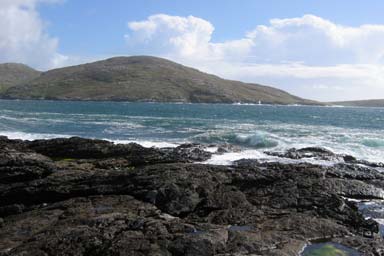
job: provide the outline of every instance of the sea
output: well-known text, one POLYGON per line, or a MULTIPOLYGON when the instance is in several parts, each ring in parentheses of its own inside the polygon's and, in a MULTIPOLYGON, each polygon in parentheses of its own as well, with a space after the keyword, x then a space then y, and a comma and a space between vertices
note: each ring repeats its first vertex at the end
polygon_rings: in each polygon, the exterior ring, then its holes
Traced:
MULTIPOLYGON (((227 165, 236 160, 247 158, 263 161, 294 161, 267 155, 266 151, 281 152, 291 148, 322 147, 337 153, 351 155, 359 159, 375 162, 384 162, 384 108, 366 108, 333 106, 329 107, 319 106, 293 106, 234 104, 202 104, 103 102, 49 101, 36 101, 0 100, 0 134, 13 139, 34 140, 76 136, 109 140, 115 143, 126 143, 135 142, 147 147, 175 147, 184 143, 198 143, 206 145, 208 150, 214 151, 221 144, 233 145, 237 150, 215 155, 205 163, 227 165)), ((381 233, 384 237, 384 201, 364 201, 359 204, 359 210, 368 212, 367 217, 374 217, 380 224, 381 233)), ((318 164, 331 165, 335 163, 311 159, 303 160, 318 164)))
POLYGON ((384 162, 384 108, 377 108, 306 106, 289 106, 249 104, 201 104, 102 102, 0 100, 0 135, 5 135, 12 139, 20 139, 29 140, 76 136, 109 140, 118 143, 126 143, 135 142, 148 147, 174 147, 183 143, 228 144, 236 146, 242 150, 213 157, 209 162, 215 164, 229 164, 233 161, 243 158, 267 159, 272 157, 263 152, 268 151, 283 151, 290 148, 301 148, 310 146, 323 147, 337 153, 348 154, 360 159, 376 162, 384 162))

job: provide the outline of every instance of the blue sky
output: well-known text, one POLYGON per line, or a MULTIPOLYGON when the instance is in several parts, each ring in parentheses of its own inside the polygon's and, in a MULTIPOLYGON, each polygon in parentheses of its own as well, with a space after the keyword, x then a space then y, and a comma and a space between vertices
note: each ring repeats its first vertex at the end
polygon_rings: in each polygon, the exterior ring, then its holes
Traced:
POLYGON ((298 17, 308 14, 313 14, 340 24, 354 26, 365 24, 384 24, 384 2, 380 0, 361 1, 341 0, 289 0, 208 0, 181 1, 173 0, 66 0, 61 4, 40 4, 39 9, 40 13, 44 20, 49 22, 47 29, 51 35, 60 37, 60 51, 66 54, 116 54, 124 52, 125 44, 121 35, 127 32, 127 21, 142 20, 153 14, 164 13, 169 15, 186 16, 192 15, 209 21, 216 27, 212 38, 214 42, 235 39, 240 37, 260 24, 267 24, 271 18, 287 18, 298 17))
POLYGON ((0 62, 21 62, 42 70, 77 64, 120 55, 154 55, 167 58, 225 78, 272 85, 303 97, 321 100, 334 100, 384 98, 384 1, 376 0, 365 1, 295 0, 240 0, 181 1, 161 0, 0 0, 0 62))

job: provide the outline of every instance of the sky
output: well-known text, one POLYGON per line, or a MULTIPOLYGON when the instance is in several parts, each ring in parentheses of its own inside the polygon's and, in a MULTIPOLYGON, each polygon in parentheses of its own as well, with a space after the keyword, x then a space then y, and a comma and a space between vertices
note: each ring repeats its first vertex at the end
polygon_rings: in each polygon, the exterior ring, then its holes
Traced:
POLYGON ((273 86, 305 98, 326 101, 384 98, 384 4, 383 0, 320 0, 197 0, 191 1, 173 0, 0 0, 0 63, 9 62, 20 62, 40 70, 45 70, 84 63, 116 56, 151 55, 166 58, 225 78, 273 86))

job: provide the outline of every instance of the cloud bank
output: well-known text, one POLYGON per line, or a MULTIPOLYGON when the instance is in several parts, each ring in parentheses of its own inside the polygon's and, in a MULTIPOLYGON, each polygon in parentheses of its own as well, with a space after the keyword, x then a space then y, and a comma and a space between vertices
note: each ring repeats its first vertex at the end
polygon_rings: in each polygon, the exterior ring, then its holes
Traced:
POLYGON ((58 39, 48 35, 45 30, 46 25, 39 15, 36 9, 39 3, 54 3, 58 0, 0 0, 0 62, 17 62, 24 63, 39 69, 46 69, 61 66, 67 61, 68 57, 58 53, 58 39))
POLYGON ((227 78, 274 85, 301 96, 321 100, 333 100, 375 98, 384 98, 384 25, 363 25, 356 27, 343 26, 313 15, 306 15, 297 18, 283 19, 273 19, 266 25, 259 25, 239 39, 222 42, 213 42, 212 37, 214 26, 208 21, 194 16, 182 17, 159 14, 148 17, 146 20, 129 22, 128 26, 130 31, 125 37, 130 52, 137 54, 146 54, 166 57, 227 78))

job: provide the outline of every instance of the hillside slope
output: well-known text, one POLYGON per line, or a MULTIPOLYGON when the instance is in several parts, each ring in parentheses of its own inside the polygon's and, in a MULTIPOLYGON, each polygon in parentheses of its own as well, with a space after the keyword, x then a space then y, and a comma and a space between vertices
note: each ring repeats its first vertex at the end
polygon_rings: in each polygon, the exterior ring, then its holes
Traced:
POLYGON ((331 104, 344 106, 348 106, 365 107, 384 107, 384 99, 371 99, 373 100, 368 100, 350 101, 332 102, 331 104))
POLYGON ((13 63, 6 63, 4 64, 0 64, 0 93, 6 90, 11 87, 38 77, 40 73, 40 72, 33 69, 23 64, 13 63))
POLYGON ((21 86, 10 88, 2 97, 16 99, 45 99, 68 100, 101 100, 124 101, 183 102, 228 103, 234 102, 255 103, 259 102, 275 104, 315 104, 315 102, 303 99, 271 87, 254 84, 250 84, 222 79, 216 76, 207 74, 191 68, 160 58, 144 56, 137 56, 133 57, 117 57, 97 62, 47 71, 21 86))

